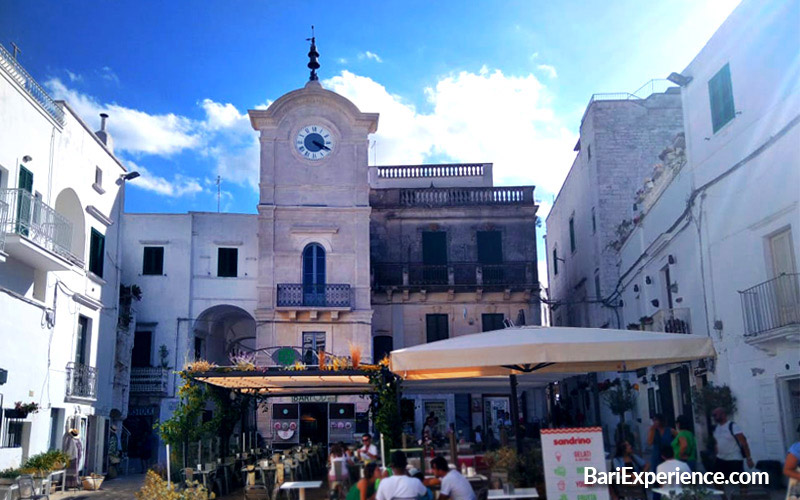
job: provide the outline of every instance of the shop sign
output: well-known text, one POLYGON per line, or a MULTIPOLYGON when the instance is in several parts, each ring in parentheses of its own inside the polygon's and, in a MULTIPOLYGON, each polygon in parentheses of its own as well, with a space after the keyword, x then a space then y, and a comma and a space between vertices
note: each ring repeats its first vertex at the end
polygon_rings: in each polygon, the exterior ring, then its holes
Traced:
POLYGON ((337 402, 337 395, 296 395, 291 397, 291 403, 314 403, 337 402))
POLYGON ((542 429, 541 436, 547 498, 555 500, 609 500, 608 486, 590 486, 585 484, 584 469, 591 466, 599 472, 606 472, 606 466, 602 432, 601 427, 587 427, 583 428, 542 429))

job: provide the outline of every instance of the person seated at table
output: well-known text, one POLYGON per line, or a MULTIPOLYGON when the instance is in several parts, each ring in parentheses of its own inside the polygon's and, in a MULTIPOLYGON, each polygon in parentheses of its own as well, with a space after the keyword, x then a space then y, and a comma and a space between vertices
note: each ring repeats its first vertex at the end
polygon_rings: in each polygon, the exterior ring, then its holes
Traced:
MULTIPOLYGON (((657 466, 656 473, 659 474, 663 472, 668 474, 677 472, 679 475, 686 472, 691 474, 691 470, 685 462, 675 459, 673 447, 670 443, 669 445, 662 445, 661 452, 662 463, 657 466)), ((681 488, 682 485, 679 479, 677 479, 673 476, 667 476, 667 482, 663 485, 672 487, 671 489, 681 488)))
POLYGON ((411 499, 427 495, 426 487, 417 479, 406 475, 407 458, 404 452, 397 450, 391 455, 391 464, 392 476, 382 479, 377 489, 376 500, 411 499))
POLYGON ((378 451, 376 446, 372 442, 372 437, 368 434, 364 434, 362 437, 362 446, 357 450, 357 454, 360 459, 366 463, 371 462, 377 460, 378 456, 378 451))
POLYGON ((356 483, 352 486, 348 492, 345 500, 374 500, 375 496, 376 484, 380 482, 381 472, 376 463, 373 462, 368 464, 364 468, 364 476, 356 483))
MULTIPOLYGON (((611 462, 611 470, 616 472, 616 468, 624 469, 628 468, 632 470, 626 470, 626 478, 633 480, 633 472, 645 472, 649 470, 650 465, 645 460, 635 453, 631 444, 626 439, 617 443, 614 455, 611 462)), ((617 500, 621 495, 621 486, 617 484, 611 484, 609 488, 612 500, 617 500)), ((636 488, 636 490, 646 497, 643 486, 636 488)))
MULTIPOLYGON (((423 473, 417 469, 413 467, 408 469, 408 476, 416 478, 419 480, 425 485, 426 481, 425 477, 423 473)), ((426 489, 427 493, 425 496, 420 498, 419 500, 434 500, 435 498, 434 492, 426 485, 426 489)))
POLYGON ((354 463, 354 458, 355 460, 354 454, 351 448, 342 441, 341 440, 338 444, 338 445, 342 450, 343 454, 347 459, 348 463, 350 464, 354 463))
POLYGON ((347 465, 347 460, 342 449, 338 444, 331 445, 329 460, 330 468, 328 473, 329 487, 331 490, 335 489, 339 491, 339 498, 341 498, 343 493, 343 484, 349 482, 349 473, 347 465))
POLYGON ((431 468, 434 475, 441 483, 439 496, 439 500, 476 500, 476 495, 468 480, 456 469, 450 469, 447 461, 442 455, 438 455, 431 460, 431 468))

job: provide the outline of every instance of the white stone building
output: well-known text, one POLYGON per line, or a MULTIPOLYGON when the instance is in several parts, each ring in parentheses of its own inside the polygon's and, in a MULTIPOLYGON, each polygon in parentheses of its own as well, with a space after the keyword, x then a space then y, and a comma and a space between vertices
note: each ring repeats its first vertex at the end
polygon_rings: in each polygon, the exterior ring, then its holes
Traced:
MULTIPOLYGON (((612 300, 619 278, 617 258, 620 237, 617 228, 621 220, 630 219, 631 205, 641 179, 648 175, 662 150, 683 128, 679 89, 665 80, 650 81, 632 94, 624 93, 596 94, 592 96, 581 121, 579 142, 575 145, 576 157, 547 217, 545 238, 548 266, 550 320, 554 326, 625 328, 617 300, 612 300)), ((596 386, 597 381, 616 378, 616 374, 589 374, 563 380, 552 387, 551 404, 559 402, 569 415, 578 416, 575 423, 604 423, 607 442, 611 442, 616 418, 610 414, 596 392, 587 393, 585 388, 596 386)))
MULTIPOLYGON (((672 79, 681 84, 685 137, 670 142, 635 200, 638 211, 632 215, 636 221, 619 252, 621 311, 626 325, 712 337, 718 358, 683 366, 664 366, 641 373, 639 414, 644 432, 652 414, 661 411, 670 419, 682 413, 692 414, 690 388, 709 382, 730 387, 738 400, 738 413, 733 417, 748 437, 754 460, 783 460, 788 446, 797 440, 800 421, 800 285, 797 267, 800 257, 800 85, 797 75, 800 42, 797 35, 800 1, 790 0, 768 3, 746 0, 739 5, 689 65, 672 79)), ((694 414, 698 435, 706 435, 705 417, 694 414)))
POLYGON ((104 121, 97 133, 64 102, 54 102, 11 55, 0 47, 0 346, 0 366, 3 382, 0 386, 0 469, 19 466, 29 455, 60 447, 66 428, 79 428, 86 450, 85 471, 105 471, 104 448, 109 430, 109 422, 114 408, 121 414, 126 410, 125 391, 114 387, 116 337, 118 327, 119 271, 119 235, 125 168, 115 157, 104 121), (40 410, 26 415, 15 410, 15 403, 36 403, 40 410))
MULTIPOLYGON (((122 238, 124 282, 140 285, 144 299, 136 304, 137 320, 132 361, 130 417, 126 424, 135 433, 172 414, 176 403, 176 381, 169 371, 201 358, 226 366, 233 351, 256 351, 259 365, 291 364, 298 359, 313 365, 320 350, 347 357, 351 344, 360 347, 365 360, 378 360, 394 348, 502 327, 504 319, 538 325, 540 308, 535 246, 536 212, 532 187, 492 187, 491 164, 368 167, 368 136, 377 129, 378 114, 362 113, 348 100, 312 82, 281 97, 267 109, 250 111, 251 122, 261 141, 260 199, 256 214, 125 214, 125 230, 122 238)), ((443 431, 450 422, 466 435, 476 426, 496 426, 497 410, 509 407, 508 385, 484 388, 473 383, 408 391, 405 405, 408 429, 420 434, 424 414, 438 414, 443 431)), ((300 423, 299 438, 326 442, 328 402, 352 403, 358 416, 368 410, 369 399, 335 396, 282 402, 299 405, 300 423), (307 420, 319 423, 312 432, 302 427, 307 420)), ((534 390, 522 380, 528 417, 543 416, 543 390, 534 390)), ((269 414, 259 413, 258 430, 268 441, 274 438, 269 414)), ((367 431, 362 415, 355 431, 367 431)))

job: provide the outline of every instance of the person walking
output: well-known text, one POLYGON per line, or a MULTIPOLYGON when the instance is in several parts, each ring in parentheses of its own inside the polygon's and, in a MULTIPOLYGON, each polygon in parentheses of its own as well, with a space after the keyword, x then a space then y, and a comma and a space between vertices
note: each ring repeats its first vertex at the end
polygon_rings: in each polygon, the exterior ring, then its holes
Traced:
POLYGON ((697 471, 697 451, 696 440, 692 431, 691 432, 692 424, 691 419, 686 415, 680 415, 676 420, 677 433, 672 441, 671 445, 673 449, 675 458, 686 463, 692 471, 697 471))
POLYGON ((651 446, 651 456, 650 465, 654 470, 663 461, 661 451, 664 446, 671 446, 672 441, 676 432, 671 428, 667 426, 663 414, 655 414, 652 418, 652 424, 649 430, 647 441, 648 446, 651 446))
POLYGON ((752 458, 747 440, 743 433, 742 429, 733 421, 728 419, 727 413, 723 408, 719 407, 712 411, 712 416, 716 424, 713 431, 713 436, 716 443, 716 471, 724 473, 728 475, 734 472, 743 472, 743 459, 746 461, 749 468, 754 468, 754 462, 752 458))

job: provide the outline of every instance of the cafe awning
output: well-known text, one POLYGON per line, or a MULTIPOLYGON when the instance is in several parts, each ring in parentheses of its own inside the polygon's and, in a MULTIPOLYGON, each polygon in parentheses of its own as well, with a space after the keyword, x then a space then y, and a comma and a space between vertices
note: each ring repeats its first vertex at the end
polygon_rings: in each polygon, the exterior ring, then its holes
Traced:
POLYGON ((391 370, 407 380, 433 380, 538 373, 582 373, 608 371, 630 371, 650 366, 686 361, 716 356, 711 340, 707 336, 593 328, 523 326, 467 335, 393 351, 391 355, 391 370))
POLYGON ((225 371, 217 369, 213 371, 192 374, 194 379, 212 385, 247 394, 266 396, 285 396, 302 395, 306 396, 321 395, 353 395, 370 394, 375 391, 370 382, 368 372, 354 369, 333 371, 327 370, 310 369, 294 371, 290 370, 244 371, 225 371))

